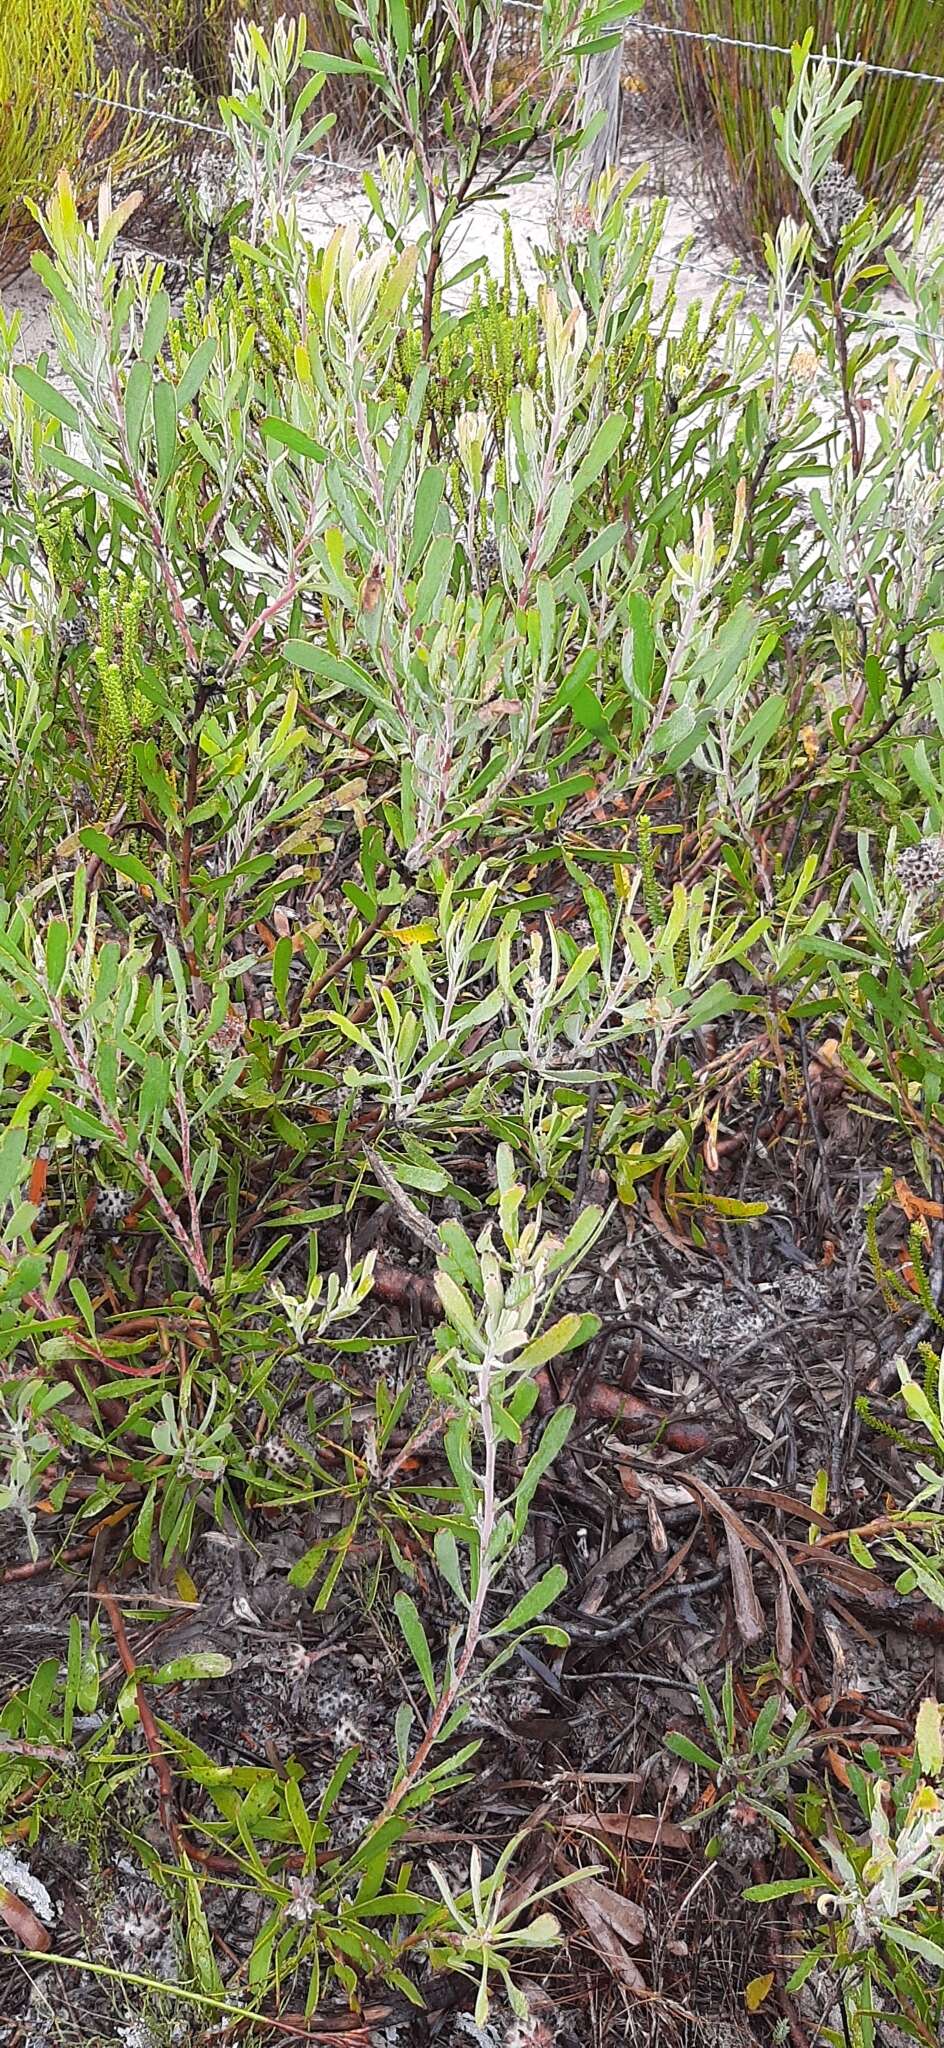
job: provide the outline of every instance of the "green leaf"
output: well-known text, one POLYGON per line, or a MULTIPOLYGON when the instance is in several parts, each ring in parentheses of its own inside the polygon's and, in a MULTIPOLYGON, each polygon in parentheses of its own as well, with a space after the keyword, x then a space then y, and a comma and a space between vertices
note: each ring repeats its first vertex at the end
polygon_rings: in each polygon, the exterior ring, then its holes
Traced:
POLYGON ((4 1135, 0 1148, 0 1212, 5 1206, 24 1175, 24 1156, 27 1138, 27 1132, 25 1127, 9 1129, 4 1135))
POLYGON ((598 430, 587 452, 580 463, 572 480, 572 491, 575 499, 597 479, 606 465, 619 448, 627 428, 627 418, 623 412, 614 412, 605 419, 598 430))
POLYGON ((106 835, 98 829, 90 827, 82 830, 79 835, 79 842, 84 849, 95 854, 118 873, 144 887, 149 888, 158 899, 165 902, 170 900, 168 893, 137 855, 118 853, 106 835))
POLYGON ((718 1770, 718 1759, 714 1759, 695 1743, 679 1731, 670 1731, 664 1738, 664 1746, 684 1760, 695 1764, 713 1774, 718 1770))
POLYGON ((765 1703, 759 1714, 751 1732, 751 1749, 753 1754, 761 1756, 765 1755, 769 1746, 770 1738, 780 1710, 780 1701, 775 1693, 765 1703))
POLYGON ((468 1606, 468 1595, 464 1587, 457 1543, 452 1529, 443 1527, 437 1531, 434 1541, 434 1554, 438 1568, 452 1591, 463 1606, 468 1606))
POLYGON ((196 395, 216 357, 218 344, 215 336, 211 335, 205 338, 194 351, 184 369, 176 389, 178 411, 183 410, 196 395))
POLYGON ((753 1902, 764 1902, 791 1896, 796 1896, 810 1891, 813 1879, 809 1876, 801 1879, 775 1881, 750 1886, 740 1894, 743 1899, 753 1902))
POLYGON ((318 1821, 323 1823, 327 1819, 348 1777, 358 1761, 360 1753, 360 1745, 354 1743, 339 1759, 319 1802, 318 1821))
POLYGON ((428 1640, 415 1602, 407 1593, 401 1590, 394 1597, 394 1608, 403 1634, 431 1701, 436 1702, 437 1692, 428 1640))
POLYGON ((145 419, 153 387, 152 369, 149 362, 138 360, 132 366, 127 377, 124 402, 125 424, 129 452, 132 463, 137 463, 145 419))
POLYGON ((302 429, 290 422, 275 416, 268 416, 261 422, 261 430, 266 440, 283 447, 307 459, 323 464, 328 461, 328 451, 302 429))
POLYGON ((158 486, 163 487, 169 479, 173 470, 177 451, 177 398, 173 387, 169 382, 161 381, 155 385, 153 395, 153 413, 158 462, 158 486))
POLYGON ((119 1718, 123 1726, 130 1729, 136 1725, 139 1719, 138 1696, 138 1679, 132 1676, 125 1679, 117 1696, 116 1707, 119 1718))
POLYGON ((83 1655, 81 1624, 77 1615, 73 1614, 70 1618, 65 1690, 63 1708, 63 1738, 66 1743, 71 1741, 73 1719, 81 1682, 83 1655))
POLYGON ((576 1415, 576 1408, 563 1405, 553 1410, 538 1444, 528 1461, 516 1488, 514 1500, 516 1526, 521 1530, 530 1503, 545 1472, 550 1468, 566 1440, 576 1415))
POLYGON ((702 1204, 711 1209, 712 1213, 734 1220, 750 1220, 762 1217, 768 1213, 769 1203, 765 1201, 743 1201, 735 1198, 711 1194, 697 1197, 695 1205, 702 1204))
POLYGON ((26 364, 18 363, 13 366, 13 378, 18 387, 35 403, 42 412, 75 431, 79 429, 80 419, 76 408, 70 399, 48 380, 26 364))
POLYGON ((144 1563, 149 1562, 152 1530, 157 1498, 157 1481, 152 1481, 144 1500, 136 1522, 132 1538, 132 1551, 135 1558, 144 1563))
POLYGON ((519 1600, 508 1615, 490 1632, 496 1635, 515 1633, 523 1629, 557 1599, 567 1586, 567 1573, 562 1565, 553 1565, 542 1576, 519 1600))
POLYGON ((922 1770, 929 1777, 938 1777, 944 1768, 944 1742, 942 1738, 942 1705, 935 1699, 926 1697, 922 1701, 916 1720, 915 1744, 922 1770))
POLYGON ((93 1307, 88 1290, 80 1276, 72 1275, 69 1281, 69 1289, 81 1315, 89 1336, 94 1340, 96 1336, 96 1327, 93 1307))
POLYGON ((223 1653, 208 1651, 197 1651, 177 1657, 158 1669, 154 1674, 152 1683, 160 1685, 222 1677, 228 1674, 232 1668, 232 1659, 223 1653))
POLYGON ((396 1712, 394 1729, 396 1751, 399 1764, 405 1769, 408 1761, 410 1732, 415 1718, 413 1709, 408 1702, 402 1702, 396 1712))
POLYGON ((483 1344, 471 1307, 465 1295, 448 1273, 440 1269, 436 1276, 437 1291, 448 1321, 466 1340, 477 1359, 482 1354, 483 1344))
POLYGON ((631 592, 627 604, 629 619, 629 632, 627 636, 627 650, 629 657, 631 678, 637 692, 643 700, 648 700, 655 652, 655 643, 649 604, 642 592, 631 592))
POLYGON ((167 290, 160 288, 153 293, 140 346, 140 357, 146 363, 152 363, 157 356, 162 346, 169 321, 171 309, 171 301, 167 290))
POLYGON ((822 1960, 825 1950, 825 1946, 821 1945, 812 1949, 800 1962, 787 1981, 785 1988, 789 1995, 793 1995, 800 1989, 822 1960))
POLYGON ((410 18, 405 0, 387 0, 387 15, 393 33, 397 56, 401 65, 409 55, 412 40, 410 18))
POLYGON ((302 61, 303 65, 320 75, 338 75, 361 76, 367 73, 376 73, 376 67, 363 61, 343 57, 321 50, 306 51, 302 61))
POLYGON ((370 681, 365 671, 356 667, 354 663, 337 656, 319 643, 313 643, 291 638, 285 643, 284 655, 287 662, 305 671, 352 689, 361 694, 370 695, 370 681))
POLYGON ((198 1987, 210 1997, 218 1999, 222 1995, 224 1987, 216 1961, 212 1938, 202 1903, 199 1884, 189 1869, 186 1876, 187 1932, 187 1947, 198 1987))
POLYGON ((284 1796, 286 1808, 298 1841, 307 1859, 310 1855, 316 1839, 316 1831, 315 1826, 307 1812, 298 1782, 289 1777, 284 1784, 284 1796))
POLYGON ((430 543, 417 590, 414 605, 414 618, 416 623, 422 625, 434 617, 438 617, 452 569, 455 548, 451 533, 439 533, 430 543))
POLYGON ((56 470, 69 477, 97 495, 101 495, 130 513, 134 513, 137 509, 135 501, 129 490, 123 487, 101 472, 93 470, 89 465, 73 457, 58 447, 48 446, 42 450, 41 461, 43 468, 56 470))
POLYGON ((517 1368, 529 1372, 539 1368, 568 1348, 580 1326, 581 1316, 570 1312, 533 1340, 521 1351, 517 1353, 515 1361, 517 1368))
POLYGON ((142 1132, 147 1133, 163 1114, 170 1094, 171 1071, 169 1058, 152 1055, 147 1062, 142 1079, 138 1102, 138 1117, 142 1132))
POLYGON ((786 698, 781 694, 771 692, 757 709, 737 737, 737 766, 741 772, 761 754, 778 732, 785 716, 787 705, 786 698))
POLYGON ((288 996, 289 974, 294 955, 291 937, 284 935, 277 940, 273 956, 272 969, 273 987, 276 999, 283 1016, 288 1016, 288 996))
POLYGON ((902 1924, 900 1919, 896 1919, 894 1925, 888 1929, 890 1938, 897 1944, 918 1955, 939 1973, 944 1969, 944 1947, 902 1924))
POLYGON ((70 937, 68 924, 64 920, 52 919, 47 929, 45 941, 45 961, 47 978, 53 994, 58 993, 65 971, 69 951, 70 937))
POLYGON ((417 487, 413 518, 412 535, 406 569, 409 574, 422 555, 430 539, 443 496, 444 478, 442 469, 430 467, 423 472, 417 487))

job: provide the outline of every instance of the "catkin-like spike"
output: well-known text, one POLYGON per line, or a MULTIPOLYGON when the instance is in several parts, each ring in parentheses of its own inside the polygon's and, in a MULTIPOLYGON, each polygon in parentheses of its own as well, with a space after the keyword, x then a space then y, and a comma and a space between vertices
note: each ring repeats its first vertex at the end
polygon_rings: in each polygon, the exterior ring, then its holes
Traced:
POLYGON ((651 820, 647 813, 641 813, 637 821, 637 846, 642 882, 643 899, 654 932, 658 930, 664 919, 664 909, 656 875, 651 820))

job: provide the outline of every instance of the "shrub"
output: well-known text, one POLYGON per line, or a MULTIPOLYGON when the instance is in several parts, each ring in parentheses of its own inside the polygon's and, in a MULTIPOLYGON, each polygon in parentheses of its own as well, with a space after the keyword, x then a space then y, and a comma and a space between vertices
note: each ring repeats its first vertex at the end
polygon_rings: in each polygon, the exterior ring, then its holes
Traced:
MULTIPOLYGON (((733 240, 745 241, 756 250, 793 203, 792 186, 775 151, 770 109, 782 103, 789 84, 790 57, 695 40, 675 44, 676 75, 687 121, 705 149, 705 168, 711 178, 720 221, 733 240)), ((909 199, 935 160, 944 126, 944 88, 866 73, 861 80, 862 116, 843 148, 841 160, 880 209, 909 199)), ((870 0, 832 0, 815 11, 815 46, 868 62, 933 73, 941 71, 941 25, 937 10, 922 0, 891 0, 878 7, 870 0)), ((675 20, 693 31, 790 47, 806 24, 789 0, 689 0, 674 0, 675 20)))
MULTIPOLYGON (((507 265, 454 308, 451 233, 474 191, 499 199, 557 113, 573 58, 613 26, 548 6, 541 77, 494 97, 475 68, 490 21, 457 0, 450 159, 436 163, 422 122, 435 56, 364 0, 363 71, 402 123, 404 145, 366 179, 381 237, 350 223, 314 249, 294 218, 308 116, 324 66, 293 30, 239 35, 240 87, 222 110, 235 155, 256 177, 226 277, 173 309, 158 266, 115 263, 126 207, 82 223, 66 176, 44 213, 42 256, 63 383, 17 357, 15 323, 0 323, 0 403, 9 467, 0 508, 0 1206, 0 1499, 53 1573, 48 1530, 102 1529, 130 1618, 160 1567, 193 1600, 185 1558, 207 1530, 272 1550, 331 1641, 295 1643, 294 1684, 375 1619, 400 1695, 362 1772, 348 1707, 317 1754, 219 1767, 209 1712, 191 1732, 147 1702, 226 1675, 228 1652, 139 1663, 108 1585, 95 1580, 125 1676, 82 1623, 2 1711, 0 1786, 32 1848, 83 1800, 154 1870, 151 1830, 109 1802, 121 1775, 158 1803, 161 1878, 186 1920, 192 2001, 262 2026, 379 1980, 418 1999, 430 1965, 517 1991, 518 1950, 557 1935, 530 1891, 502 1898, 509 1843, 486 1877, 474 1852, 467 1887, 410 1852, 421 1808, 458 1799, 479 1741, 477 1691, 532 1637, 560 1649, 564 1562, 526 1556, 528 1518, 573 1423, 568 1362, 593 1375, 599 1297, 647 1180, 664 1241, 699 1255, 714 1230, 766 1214, 746 1193, 789 1130, 790 1168, 830 1084, 922 1169, 944 1149, 944 631, 941 365, 944 242, 916 208, 908 261, 895 251, 899 215, 826 216, 823 176, 856 116, 855 85, 796 52, 776 141, 802 213, 768 244, 769 318, 743 323, 730 293, 684 314, 658 280, 662 216, 605 180, 553 241, 533 305, 507 265), (377 1300, 438 1323, 413 1392, 373 1352, 377 1300), (243 1908, 247 1883, 263 1903, 224 1987, 206 1916, 243 1908), (588 1294, 574 1270, 613 1223, 588 1294), (912 317, 882 314, 893 279, 912 317), (745 1163, 724 1151, 740 1111, 745 1163), (590 1176, 623 1211, 604 1222, 590 1176)), ((827 1730, 788 1716, 730 1681, 711 1745, 680 1752, 710 1777, 741 1849, 791 1824, 795 1774, 816 1772, 827 1730)), ((866 1799, 872 1853, 841 1843, 834 1883, 844 1971, 863 1928, 883 1970, 929 1923, 912 1893, 900 1928, 879 1925, 884 1794, 866 1799)), ((735 1508, 712 1484, 743 1642, 756 1645, 767 1625, 735 1508)), ((762 1545, 784 1576, 775 1640, 790 1683, 790 1596, 813 1545, 762 1545)), ((915 1844, 910 1782, 895 1820, 897 1868, 915 1844)), ((914 1307, 925 1308, 935 1267, 913 1242, 914 1307)), ((937 1826, 919 1840, 921 1880, 940 1881, 937 1826)), ((923 1419, 944 1444, 940 1388, 923 1419)), ((599 1383, 621 1417, 637 1394, 599 1383)))

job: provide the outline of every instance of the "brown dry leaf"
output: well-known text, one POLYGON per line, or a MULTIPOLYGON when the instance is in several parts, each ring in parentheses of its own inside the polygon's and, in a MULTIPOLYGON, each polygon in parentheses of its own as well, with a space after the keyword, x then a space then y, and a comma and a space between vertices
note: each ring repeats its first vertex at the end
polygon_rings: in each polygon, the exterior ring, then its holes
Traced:
POLYGON ((511 715, 520 711, 523 707, 518 700, 496 697, 479 706, 477 715, 480 721, 485 720, 495 721, 502 717, 511 715))
POLYGON ((637 1947, 645 1932, 647 1919, 641 1907, 597 1879, 590 1877, 580 1877, 568 1887, 567 1897, 580 1918, 593 1945, 601 1958, 626 1990, 644 1994, 647 1988, 643 1976, 627 1952, 627 1946, 637 1947))
POLYGON ((894 1190, 897 1201, 909 1224, 929 1218, 936 1220, 944 1220, 944 1207, 939 1203, 928 1199, 913 1192, 904 1179, 900 1178, 894 1181, 894 1190))
POLYGON ((764 1635, 766 1626, 764 1614, 756 1593, 746 1550, 731 1522, 726 1521, 726 1531, 729 1566, 736 1623, 743 1643, 747 1646, 759 1641, 764 1635))
POLYGON ((0 1918, 28 1950, 46 1952, 51 1948, 51 1936, 28 1905, 13 1892, 0 1885, 0 1918))
POLYGON ((850 1790, 850 1780, 847 1766, 844 1759, 832 1745, 828 1745, 825 1754, 831 1770, 839 1782, 846 1790, 850 1790))
POLYGON ((371 570, 362 587, 361 594, 361 610, 369 616, 376 610, 383 593, 384 585, 382 562, 378 559, 372 565, 371 570))
MULTIPOLYGON (((747 1524, 727 1499, 722 1497, 707 1481, 687 1473, 679 1476, 683 1484, 698 1497, 700 1497, 720 1515, 729 1531, 733 1528, 745 1548, 759 1551, 786 1581, 802 1609, 811 1613, 811 1602, 794 1568, 782 1547, 769 1533, 756 1530, 747 1524)), ((809 1520, 815 1519, 810 1511, 804 1508, 804 1514, 809 1520)))
POLYGON ((669 1544, 665 1526, 652 1495, 646 1496, 646 1505, 651 1549, 656 1557, 663 1557, 668 1554, 669 1544))
POLYGON ((639 1195, 639 1205, 646 1211, 647 1219, 666 1242, 688 1259, 693 1261, 698 1257, 691 1241, 683 1237, 670 1221, 649 1189, 641 1189, 639 1195))
POLYGON ((673 1509, 687 1506, 690 1500, 690 1496, 686 1489, 661 1477, 658 1473, 648 1471, 641 1465, 635 1469, 641 1493, 649 1495, 662 1507, 673 1509))
POLYGON ((586 1834, 663 1846, 680 1851, 691 1851, 693 1838, 678 1825, 658 1815, 630 1814, 614 1809, 585 1814, 575 1810, 566 1812, 559 1818, 562 1828, 586 1834))
POLYGON ((793 1668, 793 1635, 792 1612, 788 1587, 783 1576, 778 1574, 775 1598, 775 1644, 778 1662, 781 1670, 790 1673, 793 1668))
POLYGON ((831 1518, 804 1501, 780 1489, 755 1486, 739 1486, 730 1490, 730 1497, 762 1506, 766 1509, 774 1508, 805 1523, 814 1523, 819 1531, 830 1532, 836 1527, 831 1518))

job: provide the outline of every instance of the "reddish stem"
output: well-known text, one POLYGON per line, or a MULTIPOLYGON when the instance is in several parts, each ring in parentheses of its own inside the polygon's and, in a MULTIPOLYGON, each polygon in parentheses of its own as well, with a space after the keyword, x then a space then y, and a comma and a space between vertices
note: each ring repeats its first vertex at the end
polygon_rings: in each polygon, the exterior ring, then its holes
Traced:
POLYGON ((134 1682, 136 1703, 142 1730, 157 1780, 160 1819, 174 1855, 179 1858, 181 1849, 180 1829, 176 1817, 173 1784, 170 1769, 149 1703, 139 1680, 136 1662, 126 1632, 118 1603, 105 1584, 101 1582, 95 1591, 107 1613, 122 1666, 128 1678, 134 1682))

